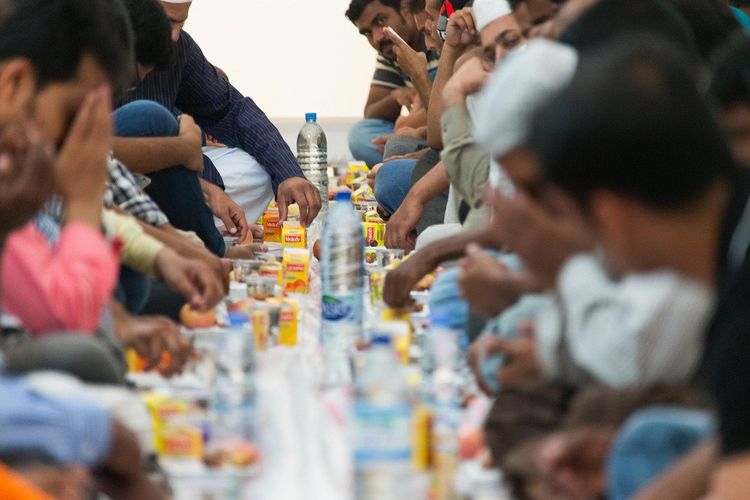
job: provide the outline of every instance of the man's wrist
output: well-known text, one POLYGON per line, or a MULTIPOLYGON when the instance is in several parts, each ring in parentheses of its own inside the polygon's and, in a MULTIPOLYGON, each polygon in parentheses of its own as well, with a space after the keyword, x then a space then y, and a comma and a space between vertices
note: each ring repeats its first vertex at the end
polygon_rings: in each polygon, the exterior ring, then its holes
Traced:
POLYGON ((73 222, 79 222, 90 226, 96 230, 101 232, 101 214, 103 206, 103 197, 95 196, 89 199, 81 199, 65 200, 65 209, 64 221, 66 225, 73 222))

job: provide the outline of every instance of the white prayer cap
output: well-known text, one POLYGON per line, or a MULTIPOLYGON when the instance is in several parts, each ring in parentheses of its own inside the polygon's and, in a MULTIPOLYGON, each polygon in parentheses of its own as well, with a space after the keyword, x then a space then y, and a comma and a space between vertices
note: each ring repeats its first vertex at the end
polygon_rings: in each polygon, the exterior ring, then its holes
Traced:
POLYGON ((507 0, 475 0, 472 7, 472 11, 475 19, 477 31, 481 31, 488 25, 495 20, 512 12, 507 0))
POLYGON ((544 39, 534 39, 521 49, 508 55, 496 68, 483 89, 477 97, 474 135, 476 140, 480 144, 495 158, 501 156, 525 141, 529 132, 532 118, 545 103, 572 80, 578 64, 578 54, 573 48, 556 42, 544 39))

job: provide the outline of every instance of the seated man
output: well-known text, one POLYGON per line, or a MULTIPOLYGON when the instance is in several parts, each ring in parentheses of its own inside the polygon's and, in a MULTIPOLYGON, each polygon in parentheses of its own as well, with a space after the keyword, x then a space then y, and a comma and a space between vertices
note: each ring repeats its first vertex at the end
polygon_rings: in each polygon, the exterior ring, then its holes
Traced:
MULTIPOLYGON (((216 72, 215 68, 206 59, 196 43, 182 28, 188 16, 190 2, 181 1, 161 3, 172 24, 172 36, 176 60, 166 69, 150 71, 126 94, 119 112, 125 113, 128 104, 141 100, 155 100, 174 115, 178 111, 190 114, 201 128, 219 142, 230 147, 240 147, 257 159, 256 163, 248 165, 243 181, 252 183, 267 182, 268 177, 279 204, 281 219, 286 220, 288 206, 293 203, 299 204, 302 223, 308 225, 316 217, 321 205, 320 195, 315 186, 306 180, 293 155, 277 130, 252 100, 243 96, 216 72)), ((201 149, 202 141, 191 140, 188 147, 159 130, 159 133, 122 135, 149 135, 153 137, 123 137, 115 140, 115 155, 135 171, 146 169, 161 169, 184 163, 189 156, 191 169, 200 170, 204 162, 201 149)), ((218 186, 201 179, 199 187, 213 212, 223 220, 230 232, 240 216, 243 227, 247 227, 244 211, 230 200, 218 186)), ((144 6, 145 0, 127 0, 138 37, 145 36, 145 22, 153 16, 153 1, 147 10, 144 6)), ((194 209, 176 193, 169 191, 165 182, 166 195, 178 214, 167 213, 174 224, 180 227, 174 217, 192 213, 194 209)), ((182 115, 179 128, 192 126, 190 117, 182 115)), ((176 119, 170 124, 172 134, 178 128, 176 119)), ((122 119, 123 126, 133 123, 132 119, 122 119)), ((169 124, 165 121, 159 121, 159 128, 169 124)), ((194 182, 191 186, 193 195, 196 188, 194 182)))
POLYGON ((432 79, 437 67, 437 54, 426 49, 423 37, 417 27, 413 13, 399 0, 352 0, 345 15, 368 40, 371 46, 378 51, 377 64, 365 110, 365 119, 354 126, 350 131, 349 144, 353 156, 372 167, 383 161, 383 152, 373 143, 375 139, 393 134, 395 123, 404 105, 410 106, 418 95, 423 106, 428 107, 432 79))

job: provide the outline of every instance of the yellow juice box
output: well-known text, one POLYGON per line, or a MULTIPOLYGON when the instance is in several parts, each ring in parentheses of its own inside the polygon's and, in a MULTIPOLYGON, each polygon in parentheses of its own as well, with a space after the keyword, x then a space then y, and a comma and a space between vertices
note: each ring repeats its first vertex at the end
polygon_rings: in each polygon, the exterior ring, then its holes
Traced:
POLYGON ((280 312, 279 329, 279 345, 290 346, 296 346, 298 342, 298 323, 299 307, 296 301, 288 299, 284 301, 280 312))
POLYGON ((292 248, 306 248, 306 229, 298 222, 288 221, 283 223, 282 236, 281 240, 282 246, 292 248))
POLYGON ((289 293, 307 293, 309 284, 309 270, 310 254, 309 250, 301 248, 284 248, 282 265, 284 272, 285 291, 289 293))
POLYGON ((385 246, 385 224, 381 223, 375 223, 365 222, 363 225, 363 229, 366 246, 375 247, 385 246))
POLYGON ((253 335, 254 337, 256 351, 264 351, 270 347, 270 312, 266 309, 258 308, 253 311, 252 316, 253 335))

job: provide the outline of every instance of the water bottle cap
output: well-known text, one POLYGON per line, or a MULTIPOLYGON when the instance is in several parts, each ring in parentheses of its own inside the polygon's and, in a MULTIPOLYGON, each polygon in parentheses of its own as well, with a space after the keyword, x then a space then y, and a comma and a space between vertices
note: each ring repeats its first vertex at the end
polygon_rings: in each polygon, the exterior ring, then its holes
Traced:
POLYGON ((313 121, 317 121, 317 113, 307 113, 306 112, 305 117, 306 122, 313 121))
POLYGON ((238 327, 250 322, 249 321, 249 317, 245 314, 240 312, 229 312, 228 316, 229 322, 231 327, 238 327))
POLYGON ((388 335, 377 334, 373 337, 372 341, 372 345, 375 346, 389 346, 391 343, 391 339, 388 335))
POLYGON ((338 201, 345 202, 350 202, 351 200, 351 192, 347 191, 339 191, 336 193, 336 197, 335 199, 338 203, 338 201))

